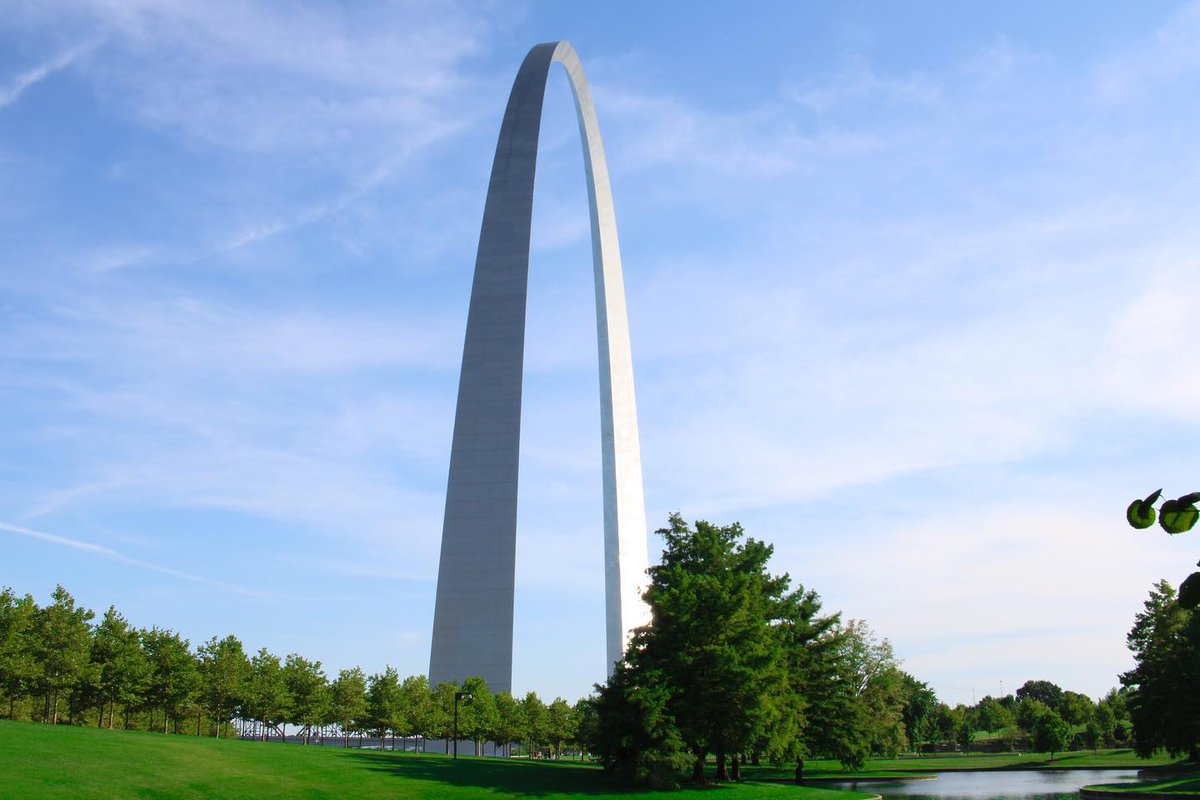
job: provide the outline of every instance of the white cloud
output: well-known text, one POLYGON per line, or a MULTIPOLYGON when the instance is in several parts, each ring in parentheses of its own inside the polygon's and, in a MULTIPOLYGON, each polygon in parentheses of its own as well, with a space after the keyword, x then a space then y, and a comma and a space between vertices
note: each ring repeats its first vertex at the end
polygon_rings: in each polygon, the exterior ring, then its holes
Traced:
POLYGON ((69 48, 48 60, 19 74, 4 85, 0 85, 0 110, 13 104, 31 87, 48 77, 70 66, 77 60, 99 46, 100 40, 94 39, 69 48))

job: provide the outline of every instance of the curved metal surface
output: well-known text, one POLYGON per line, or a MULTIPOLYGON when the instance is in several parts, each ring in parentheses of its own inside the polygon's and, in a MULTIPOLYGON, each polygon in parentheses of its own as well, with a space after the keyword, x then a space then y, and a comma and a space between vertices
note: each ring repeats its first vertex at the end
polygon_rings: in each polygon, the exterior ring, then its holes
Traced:
POLYGON ((562 63, 572 86, 582 142, 590 208, 597 316, 602 436, 607 659, 609 668, 622 656, 631 629, 649 622, 649 611, 640 597, 648 568, 645 514, 631 354, 616 223, 604 151, 586 77, 578 57, 567 41, 533 46, 515 78, 502 124, 487 194, 468 317, 454 431, 441 550, 429 674, 432 684, 481 674, 494 691, 511 691, 513 611, 521 397, 530 234, 536 159, 546 81, 552 63, 562 63))

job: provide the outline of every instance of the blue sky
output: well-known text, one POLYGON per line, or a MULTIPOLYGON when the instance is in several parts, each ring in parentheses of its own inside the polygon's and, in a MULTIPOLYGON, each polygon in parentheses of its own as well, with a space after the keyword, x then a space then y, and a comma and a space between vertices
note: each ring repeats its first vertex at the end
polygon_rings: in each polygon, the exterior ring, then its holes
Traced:
MULTIPOLYGON (((1163 3, 660 3, 286 3, 95 0, 91 2, 9 2, 0 18, 0 583, 45 599, 58 581, 97 610, 114 603, 136 624, 174 627, 194 642, 233 632, 248 645, 320 659, 327 668, 426 670, 457 371, 487 176, 510 81, 531 44, 568 38, 587 68, 608 153, 625 265, 649 517, 656 528, 671 512, 744 526, 776 546, 774 566, 890 639, 906 668, 955 703, 1041 677, 1098 696, 1130 665, 1123 638, 1154 579, 1181 580, 1200 553, 1196 537, 1128 530, 1122 511, 1136 493, 1197 490, 1198 329, 1200 4, 1163 3)), ((564 75, 554 74, 547 96, 535 207, 522 455, 514 690, 577 698, 604 675, 598 398, 587 204, 573 108, 564 75)))

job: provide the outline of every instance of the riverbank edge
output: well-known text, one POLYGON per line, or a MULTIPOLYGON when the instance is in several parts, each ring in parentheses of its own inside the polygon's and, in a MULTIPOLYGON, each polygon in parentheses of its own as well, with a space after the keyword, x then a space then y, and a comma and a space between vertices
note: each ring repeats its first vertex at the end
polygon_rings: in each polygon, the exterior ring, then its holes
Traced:
POLYGON ((1079 791, 1080 800, 1137 800, 1141 799, 1150 800, 1195 800, 1200 797, 1200 793, 1194 792, 1148 792, 1126 791, 1115 789, 1103 789, 1096 787, 1082 787, 1079 791))

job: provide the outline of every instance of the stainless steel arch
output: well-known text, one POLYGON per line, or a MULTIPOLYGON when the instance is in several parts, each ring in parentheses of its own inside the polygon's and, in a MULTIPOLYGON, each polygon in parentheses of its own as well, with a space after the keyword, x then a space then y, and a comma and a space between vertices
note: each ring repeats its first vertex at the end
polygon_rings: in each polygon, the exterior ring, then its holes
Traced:
POLYGON ((609 669, 622 655, 630 631, 650 619, 641 595, 648 567, 645 514, 631 354, 616 223, 604 151, 586 77, 576 52, 566 41, 537 45, 529 51, 514 82, 501 128, 488 189, 472 289, 454 429, 441 550, 429 674, 432 684, 481 674, 494 691, 511 691, 513 610, 521 397, 530 232, 537 148, 546 81, 552 63, 561 63, 570 78, 582 140, 590 209, 596 298, 601 403, 607 656, 609 669))

